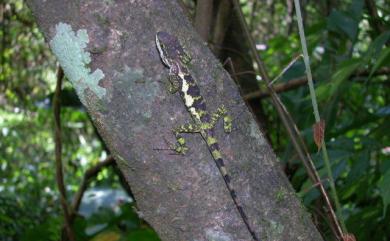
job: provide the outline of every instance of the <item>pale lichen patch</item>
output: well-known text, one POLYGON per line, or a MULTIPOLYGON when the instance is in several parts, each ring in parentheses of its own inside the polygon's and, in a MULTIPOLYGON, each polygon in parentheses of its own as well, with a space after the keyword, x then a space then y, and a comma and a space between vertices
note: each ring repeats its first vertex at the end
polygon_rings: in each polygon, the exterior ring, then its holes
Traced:
POLYGON ((283 224, 272 220, 270 220, 269 225, 270 223, 270 228, 268 230, 268 234, 270 238, 271 236, 273 240, 280 240, 280 236, 281 236, 284 230, 284 228, 283 224))
MULTIPOLYGON (((117 85, 120 92, 124 94, 129 101, 129 108, 133 110, 133 112, 146 118, 142 121, 151 120, 152 117, 153 101, 158 95, 158 91, 159 87, 157 81, 151 81, 150 78, 146 77, 144 73, 144 69, 137 67, 137 68, 124 65, 120 72, 115 72, 113 78, 117 85)), ((144 128, 141 123, 138 127, 140 129, 144 128)))
POLYGON ((205 233, 206 235, 206 240, 209 241, 230 241, 234 240, 229 236, 231 235, 222 231, 211 229, 207 229, 205 233))
POLYGON ((88 65, 91 61, 90 53, 85 50, 89 41, 89 39, 86 29, 81 29, 76 32, 73 31, 71 26, 65 23, 58 23, 56 26, 56 34, 50 42, 50 47, 56 56, 68 79, 69 79, 76 90, 81 101, 84 105, 86 104, 85 97, 85 90, 88 89, 91 91, 101 100, 106 94, 106 89, 99 86, 98 84, 100 80, 104 78, 104 74, 101 69, 96 69, 92 74, 88 65))
POLYGON ((256 140, 257 144, 257 145, 261 146, 265 144, 265 140, 263 136, 261 134, 259 130, 259 128, 257 124, 254 120, 251 120, 249 125, 249 135, 256 140))

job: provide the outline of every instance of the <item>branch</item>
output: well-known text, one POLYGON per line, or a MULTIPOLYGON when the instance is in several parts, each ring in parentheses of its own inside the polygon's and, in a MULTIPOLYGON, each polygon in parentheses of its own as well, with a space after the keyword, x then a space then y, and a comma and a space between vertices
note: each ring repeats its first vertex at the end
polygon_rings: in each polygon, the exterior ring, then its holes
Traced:
MULTIPOLYGON (((380 69, 376 71, 375 71, 373 75, 379 76, 382 75, 390 75, 390 67, 384 67, 380 69)), ((364 70, 358 70, 356 73, 352 74, 352 77, 354 77, 369 76, 371 71, 366 69, 364 70)))
MULTIPOLYGON (((304 77, 300 78, 299 78, 291 80, 285 83, 279 84, 278 84, 273 87, 275 92, 278 93, 288 91, 296 88, 306 84, 307 83, 307 79, 304 77)), ((242 97, 246 100, 259 99, 270 96, 270 92, 268 91, 264 91, 260 90, 248 94, 242 97)))
POLYGON ((61 105, 60 101, 61 97, 61 92, 62 80, 64 76, 63 68, 58 67, 57 72, 57 82, 53 100, 54 123, 55 125, 55 149, 56 171, 56 178, 57 184, 60 194, 60 199, 62 207, 64 214, 64 222, 65 230, 70 241, 75 241, 75 237, 73 231, 71 227, 71 222, 67 200, 66 195, 66 190, 64 182, 63 174, 62 155, 62 151, 61 128, 61 122, 60 117, 61 105))
MULTIPOLYGON (((297 88, 306 84, 307 84, 307 80, 306 76, 298 78, 294 79, 292 79, 285 83, 278 84, 273 87, 276 93, 279 93, 289 91, 297 88)), ((262 98, 269 97, 270 95, 269 91, 258 90, 245 95, 245 96, 242 97, 246 100, 260 99, 262 98)), ((360 70, 350 76, 353 78, 367 76, 370 74, 370 70, 360 70)), ((372 75, 378 76, 383 75, 390 75, 390 68, 386 67, 383 68, 378 70, 372 75)), ((252 72, 245 72, 248 74, 252 74, 256 74, 252 72)), ((364 82, 366 81, 361 81, 357 80, 357 82, 364 82)), ((383 81, 382 83, 379 84, 383 84, 383 81)))
POLYGON ((71 216, 71 220, 72 222, 74 218, 79 209, 80 204, 83 197, 84 193, 88 186, 88 184, 91 178, 95 177, 102 169, 106 167, 114 164, 115 162, 114 158, 112 156, 108 156, 105 160, 88 169, 84 174, 84 176, 80 186, 78 190, 73 199, 72 206, 71 216))

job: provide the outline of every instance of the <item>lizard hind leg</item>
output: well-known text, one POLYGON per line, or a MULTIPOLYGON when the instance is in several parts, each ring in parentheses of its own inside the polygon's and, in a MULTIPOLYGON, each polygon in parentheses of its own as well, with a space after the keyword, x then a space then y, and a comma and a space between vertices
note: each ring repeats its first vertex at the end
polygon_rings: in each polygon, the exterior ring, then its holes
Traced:
POLYGON ((226 108, 222 105, 217 109, 215 113, 212 114, 211 121, 211 126, 214 127, 219 119, 222 117, 223 117, 224 130, 226 133, 230 133, 232 129, 232 120, 230 116, 228 114, 226 108))
POLYGON ((177 143, 176 144, 172 146, 172 148, 176 153, 181 154, 185 154, 187 150, 188 152, 188 147, 186 146, 186 142, 183 136, 182 137, 182 133, 199 133, 201 130, 200 126, 196 124, 185 124, 173 129, 174 134, 176 138, 177 143))

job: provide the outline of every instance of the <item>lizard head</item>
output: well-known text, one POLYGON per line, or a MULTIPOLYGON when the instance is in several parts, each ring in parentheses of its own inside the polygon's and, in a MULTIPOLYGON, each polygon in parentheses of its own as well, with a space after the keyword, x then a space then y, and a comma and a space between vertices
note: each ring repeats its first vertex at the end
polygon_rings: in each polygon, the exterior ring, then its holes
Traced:
POLYGON ((171 67, 172 66, 174 62, 178 62, 187 63, 186 59, 189 59, 188 55, 185 52, 178 39, 174 36, 166 32, 160 31, 162 32, 157 32, 156 37, 156 45, 163 63, 169 67, 171 67))

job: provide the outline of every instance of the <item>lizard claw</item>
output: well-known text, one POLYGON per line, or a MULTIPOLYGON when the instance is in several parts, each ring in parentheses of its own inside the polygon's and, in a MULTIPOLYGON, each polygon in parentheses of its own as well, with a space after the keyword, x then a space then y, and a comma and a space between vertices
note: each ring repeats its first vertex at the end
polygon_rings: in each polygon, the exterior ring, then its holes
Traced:
POLYGON ((176 146, 172 149, 179 155, 185 155, 188 150, 188 147, 179 145, 176 146))
POLYGON ((169 147, 163 148, 153 148, 153 150, 167 151, 171 151, 174 152, 169 154, 171 155, 185 155, 188 150, 188 147, 178 144, 175 145, 170 142, 164 137, 163 137, 165 144, 169 147))
POLYGON ((165 142, 170 148, 169 148, 170 150, 175 152, 175 154, 179 155, 183 155, 188 151, 188 147, 185 146, 184 141, 183 143, 179 142, 177 144, 173 144, 170 142, 164 137, 163 138, 165 142))

